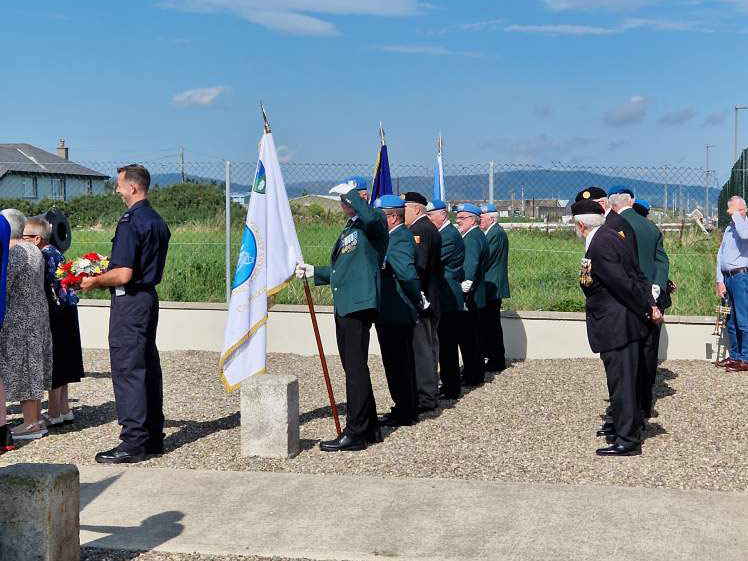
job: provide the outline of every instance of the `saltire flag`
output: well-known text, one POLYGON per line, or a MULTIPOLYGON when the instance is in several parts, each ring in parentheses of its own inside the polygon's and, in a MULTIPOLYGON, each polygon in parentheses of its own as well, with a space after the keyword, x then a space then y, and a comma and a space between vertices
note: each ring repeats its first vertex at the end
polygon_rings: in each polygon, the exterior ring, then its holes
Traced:
POLYGON ((382 143, 380 149, 375 167, 374 177, 372 183, 372 190, 369 202, 372 206, 375 200, 383 195, 393 193, 388 157, 387 148, 386 144, 382 143))
POLYGON ((443 172, 443 162, 442 158, 443 140, 440 132, 437 144, 438 149, 437 152, 437 160, 434 172, 433 200, 439 199, 438 200, 446 201, 445 196, 445 192, 443 172))
POLYGON ((232 287, 222 355, 220 361, 221 378, 228 392, 238 388, 241 381, 251 376, 264 373, 266 369, 267 320, 268 316, 267 300, 286 286, 294 275, 296 265, 303 260, 272 135, 268 130, 263 136, 259 145, 259 157, 250 196, 247 215, 243 231, 241 248, 232 287))

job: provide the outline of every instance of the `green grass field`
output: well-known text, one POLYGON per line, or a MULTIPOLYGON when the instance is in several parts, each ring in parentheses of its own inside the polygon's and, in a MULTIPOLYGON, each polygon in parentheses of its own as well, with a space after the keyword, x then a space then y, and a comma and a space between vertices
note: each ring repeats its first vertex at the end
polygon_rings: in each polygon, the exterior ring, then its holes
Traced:
MULTIPOLYGON (((583 243, 571 232, 509 231, 510 257, 509 272, 512 297, 504 302, 504 310, 525 310, 581 311, 585 302, 578 284, 579 262, 583 255, 583 243)), ((159 292, 161 300, 225 302, 225 233, 214 226, 193 225, 173 228, 167 264, 159 292)), ((715 255, 719 244, 716 234, 711 238, 692 230, 686 230, 681 243, 679 233, 666 233, 666 246, 670 259, 670 277, 678 286, 670 314, 699 315, 712 315, 717 302, 713 291, 715 255)), ((305 260, 310 263, 320 265, 328 263, 331 249, 340 231, 340 224, 305 219, 297 223, 297 230, 305 260)), ((110 230, 75 230, 73 237, 73 245, 66 255, 69 259, 90 251, 109 254, 114 227, 110 230)), ((305 304, 302 284, 295 281, 275 298, 277 303, 305 304)), ((313 287, 315 302, 319 304, 332 304, 329 287, 313 287)), ((232 238, 232 270, 239 251, 240 235, 238 230, 232 238)), ((106 292, 96 292, 93 297, 107 297, 106 292)))

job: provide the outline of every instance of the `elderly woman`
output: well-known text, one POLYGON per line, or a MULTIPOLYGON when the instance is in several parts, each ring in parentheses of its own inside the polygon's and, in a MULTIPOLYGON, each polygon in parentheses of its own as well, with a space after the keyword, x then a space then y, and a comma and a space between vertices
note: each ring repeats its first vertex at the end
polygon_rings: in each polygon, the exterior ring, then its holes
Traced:
POLYGON ((32 244, 22 240, 26 220, 23 214, 14 209, 6 209, 1 212, 10 224, 10 247, 8 255, 6 310, 5 318, 0 334, 0 375, 7 393, 7 400, 20 402, 23 416, 23 423, 11 429, 13 440, 31 440, 40 438, 48 434, 40 415, 40 405, 44 391, 51 384, 52 362, 52 346, 47 302, 44 291, 44 262, 41 252, 32 244))
POLYGON ((57 267, 64 262, 64 256, 56 247, 50 244, 52 229, 48 221, 42 217, 32 217, 27 219, 24 230, 24 239, 34 244, 43 254, 45 265, 45 274, 44 287, 48 305, 53 352, 52 382, 48 402, 48 411, 44 418, 47 428, 74 422, 74 416, 69 407, 68 392, 68 384, 79 382, 84 374, 77 305, 78 297, 74 290, 62 286, 56 275, 57 267))

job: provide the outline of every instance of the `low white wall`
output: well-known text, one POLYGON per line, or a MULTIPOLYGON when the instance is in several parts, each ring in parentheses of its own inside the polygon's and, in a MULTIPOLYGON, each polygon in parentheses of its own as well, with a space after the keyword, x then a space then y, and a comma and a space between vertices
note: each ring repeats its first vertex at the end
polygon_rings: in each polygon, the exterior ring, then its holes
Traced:
MULTIPOLYGON (((584 313, 544 312, 507 312, 502 314, 505 344, 508 358, 533 359, 595 357, 588 346, 584 313)), ((221 352, 227 309, 225 304, 161 302, 157 343, 160 350, 201 350, 221 352)), ((714 318, 685 316, 666 316, 660 347, 660 357, 672 359, 713 359, 716 348, 716 340, 712 335, 714 318)), ((310 319, 306 306, 277 305, 271 310, 268 325, 268 351, 272 353, 293 353, 303 355, 317 355, 317 349, 310 319)), ((85 348, 108 348, 109 301, 83 300, 79 306, 82 342, 85 348)), ((335 336, 334 320, 331 307, 318 307, 317 314, 325 354, 338 354, 335 336)), ((376 333, 372 328, 370 354, 380 354, 376 333)))

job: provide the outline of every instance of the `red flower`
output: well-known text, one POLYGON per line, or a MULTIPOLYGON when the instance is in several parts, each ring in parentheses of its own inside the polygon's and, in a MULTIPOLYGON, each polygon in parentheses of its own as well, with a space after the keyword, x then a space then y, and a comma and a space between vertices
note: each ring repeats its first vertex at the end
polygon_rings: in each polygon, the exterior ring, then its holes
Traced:
POLYGON ((59 268, 63 271, 70 271, 73 265, 73 263, 74 262, 70 261, 59 266, 59 268))
POLYGON ((93 261, 98 261, 100 260, 99 255, 98 253, 94 252, 90 252, 83 255, 83 258, 93 261))

